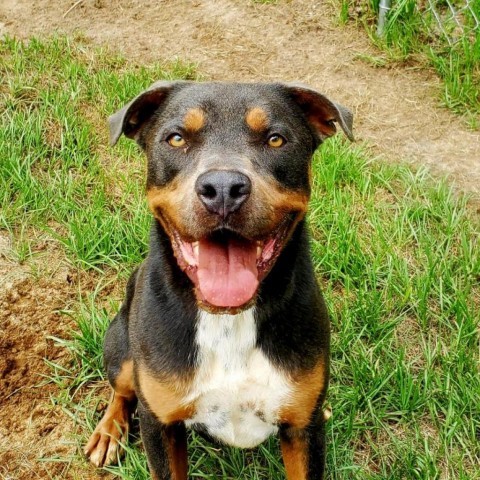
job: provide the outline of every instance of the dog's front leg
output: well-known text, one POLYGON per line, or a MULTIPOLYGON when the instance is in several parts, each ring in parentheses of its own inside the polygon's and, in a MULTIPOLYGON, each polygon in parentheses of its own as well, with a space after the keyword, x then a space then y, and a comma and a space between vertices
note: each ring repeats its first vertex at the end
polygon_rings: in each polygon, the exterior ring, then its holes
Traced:
POLYGON ((139 401, 138 410, 140 425, 141 435, 147 456, 150 471, 154 480, 186 480, 188 471, 187 452, 187 441, 186 430, 183 422, 179 422, 168 425, 162 423, 139 401))
POLYGON ((310 424, 305 428, 298 428, 291 426, 285 426, 280 430, 281 450, 288 480, 322 480, 323 478, 325 463, 325 422, 324 415, 314 415, 310 424))

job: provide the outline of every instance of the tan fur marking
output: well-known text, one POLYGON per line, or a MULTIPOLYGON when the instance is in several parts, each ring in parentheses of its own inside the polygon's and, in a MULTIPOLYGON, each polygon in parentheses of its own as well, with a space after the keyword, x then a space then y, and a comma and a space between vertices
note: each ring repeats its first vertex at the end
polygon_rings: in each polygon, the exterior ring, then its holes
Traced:
POLYGON ((117 452, 121 451, 120 444, 127 438, 128 434, 132 402, 136 396, 133 380, 133 360, 127 360, 122 363, 119 372, 114 381, 113 391, 107 408, 104 415, 91 436, 85 448, 85 453, 93 464, 97 466, 107 465, 113 463, 117 457, 117 452))
MULTIPOLYGON (((166 426, 162 433, 162 440, 165 447, 168 460, 170 475, 171 473, 171 480, 187 480, 188 470, 188 457, 186 437, 184 433, 180 438, 176 435, 175 426, 166 426)), ((152 480, 161 480, 159 476, 154 472, 149 462, 148 462, 150 474, 151 474, 152 480)))
POLYGON ((310 372, 298 376, 294 381, 293 390, 288 405, 284 407, 280 410, 280 417, 282 422, 296 428, 305 428, 309 423, 320 394, 325 386, 326 378, 326 372, 324 363, 322 359, 310 372))
MULTIPOLYGON (((194 172, 187 178, 178 177, 164 187, 151 186, 147 193, 148 207, 173 239, 175 229, 184 241, 193 242, 206 233, 208 229, 217 225, 217 219, 206 211, 194 193, 194 184, 199 172, 194 172)), ((293 191, 285 188, 272 178, 265 178, 250 170, 244 171, 253 178, 253 189, 251 197, 247 202, 243 211, 244 230, 246 235, 257 235, 257 231, 267 235, 279 226, 287 214, 294 214, 295 221, 292 225, 292 232, 296 223, 303 218, 307 210, 309 199, 309 193, 304 191, 293 191)))
POLYGON ((181 213, 185 207, 182 208, 181 202, 182 196, 179 192, 179 186, 175 180, 172 184, 165 187, 152 187, 147 193, 147 198, 148 206, 156 219, 159 220, 165 230, 171 234, 172 227, 173 226, 165 222, 165 214, 168 214, 168 221, 172 223, 176 230, 183 234, 182 227, 184 223, 182 220, 181 213))
POLYGON ((307 446, 305 440, 299 437, 294 437, 288 440, 284 439, 281 440, 281 447, 282 455, 288 480, 306 480, 308 471, 307 466, 307 461, 308 457, 307 452, 307 446))
POLYGON ((147 195, 147 199, 148 205, 154 216, 158 218, 158 214, 163 211, 167 211, 172 214, 179 210, 175 207, 179 207, 178 202, 178 190, 177 182, 174 181, 172 184, 164 187, 153 187, 148 190, 147 195))
POLYGON ((194 108, 187 111, 184 117, 183 121, 185 129, 190 132, 196 132, 200 130, 205 124, 205 114, 203 110, 199 108, 194 108))
POLYGON ((132 400, 135 396, 135 393, 133 379, 133 360, 126 360, 121 366, 120 372, 115 379, 114 389, 116 393, 124 397, 128 400, 132 400))
POLYGON ((186 241, 187 237, 185 230, 186 226, 181 213, 188 208, 183 200, 189 197, 188 193, 193 190, 193 186, 186 182, 181 182, 175 179, 172 183, 164 187, 151 187, 147 193, 147 200, 149 207, 155 218, 160 221, 167 232, 171 235, 172 225, 186 241), (168 220, 168 223, 164 220, 168 220))
POLYGON ((247 112, 246 118, 246 122, 249 127, 256 132, 260 132, 266 130, 268 123, 268 118, 266 112, 262 108, 258 107, 254 107, 247 112))
POLYGON ((173 378, 160 380, 156 378, 143 366, 138 367, 137 374, 140 390, 150 409, 161 422, 167 425, 176 422, 185 420, 193 416, 195 412, 195 407, 194 403, 184 404, 183 401, 188 390, 188 379, 177 379, 173 378))
POLYGON ((175 430, 168 427, 166 428, 167 446, 167 455, 169 460, 169 464, 172 476, 172 480, 187 480, 188 470, 188 458, 186 436, 180 439, 175 434, 175 430))
MULTIPOLYGON (((275 229, 288 213, 295 213, 297 216, 297 221, 301 220, 304 216, 307 210, 309 199, 309 195, 304 192, 298 192, 285 189, 275 181, 271 180, 267 180, 260 177, 255 179, 254 189, 252 195, 251 204, 260 209, 268 209, 268 216, 269 230, 275 229)), ((293 231, 294 225, 291 226, 293 231)))

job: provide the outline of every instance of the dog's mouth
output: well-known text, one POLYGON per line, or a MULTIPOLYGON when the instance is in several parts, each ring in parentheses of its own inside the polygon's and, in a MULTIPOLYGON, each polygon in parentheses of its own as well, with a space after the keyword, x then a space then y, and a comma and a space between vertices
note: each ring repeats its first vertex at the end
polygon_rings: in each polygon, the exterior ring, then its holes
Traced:
POLYGON ((180 267, 189 277, 195 285, 197 298, 204 307, 211 310, 231 309, 236 310, 249 304, 254 298, 260 283, 271 269, 287 240, 293 220, 288 216, 269 236, 261 240, 250 240, 228 229, 220 229, 205 237, 193 242, 184 241, 175 229, 170 235, 174 252, 180 267))

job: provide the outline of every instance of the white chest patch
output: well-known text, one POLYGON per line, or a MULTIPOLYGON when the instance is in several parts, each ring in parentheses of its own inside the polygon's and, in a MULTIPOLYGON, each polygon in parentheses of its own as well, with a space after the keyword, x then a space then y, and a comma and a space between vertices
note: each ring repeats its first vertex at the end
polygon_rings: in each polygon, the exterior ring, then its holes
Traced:
POLYGON ((255 447, 279 429, 277 425, 279 409, 288 399, 291 389, 291 385, 286 376, 272 365, 264 354, 256 346, 256 326, 252 308, 237 315, 214 315, 203 311, 199 313, 196 335, 198 350, 197 372, 186 401, 196 403, 196 414, 186 422, 187 427, 198 423, 212 436, 229 445, 246 448, 255 447))

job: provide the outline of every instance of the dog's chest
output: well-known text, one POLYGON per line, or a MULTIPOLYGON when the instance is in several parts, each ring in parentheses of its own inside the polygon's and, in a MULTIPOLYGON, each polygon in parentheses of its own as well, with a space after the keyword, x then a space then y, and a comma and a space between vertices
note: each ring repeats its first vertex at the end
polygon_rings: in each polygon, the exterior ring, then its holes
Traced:
POLYGON ((256 327, 252 309, 237 315, 214 315, 203 312, 199 315, 196 334, 196 340, 198 351, 196 374, 187 401, 195 403, 195 415, 186 422, 187 426, 197 427, 207 431, 212 436, 229 445, 246 448, 256 446, 278 430, 278 418, 280 407, 288 401, 291 385, 285 375, 273 366, 260 349, 256 348, 256 327))

